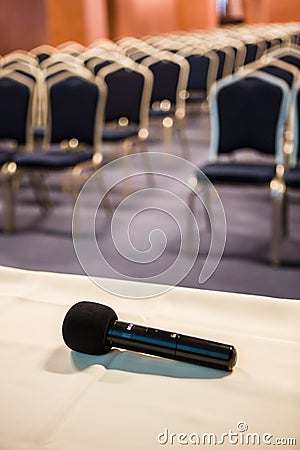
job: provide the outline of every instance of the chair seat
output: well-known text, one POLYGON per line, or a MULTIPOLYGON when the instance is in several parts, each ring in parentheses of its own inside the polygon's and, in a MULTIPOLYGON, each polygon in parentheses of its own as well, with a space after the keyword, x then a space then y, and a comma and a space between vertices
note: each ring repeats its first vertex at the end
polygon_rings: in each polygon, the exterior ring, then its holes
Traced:
POLYGON ((300 169, 299 167, 295 167, 297 168, 291 169, 285 174, 285 180, 287 187, 291 187, 300 188, 300 169))
POLYGON ((224 162, 218 163, 210 163, 199 169, 213 182, 223 182, 230 183, 247 184, 251 183, 256 184, 262 184, 269 183, 275 175, 275 164, 257 163, 224 162))
POLYGON ((173 116, 175 113, 175 107, 171 107, 168 111, 164 111, 159 109, 160 110, 156 110, 151 108, 149 111, 149 116, 152 117, 162 117, 173 116))
POLYGON ((193 103, 200 103, 206 101, 207 97, 207 93, 203 91, 199 91, 201 92, 190 92, 190 96, 186 99, 186 103, 188 104, 193 103))
POLYGON ((13 157, 13 155, 11 151, 4 150, 0 150, 0 165, 2 165, 6 163, 7 162, 12 161, 13 157))
POLYGON ((50 150, 48 151, 41 151, 30 153, 17 154, 13 159, 16 164, 21 168, 40 168, 50 170, 62 170, 71 167, 73 167, 82 162, 87 161, 92 159, 93 155, 93 151, 87 151, 83 150, 75 151, 50 150))
POLYGON ((105 142, 118 142, 126 139, 131 137, 138 136, 139 130, 139 126, 125 126, 127 127, 112 128, 106 127, 103 129, 102 136, 102 140, 105 142))

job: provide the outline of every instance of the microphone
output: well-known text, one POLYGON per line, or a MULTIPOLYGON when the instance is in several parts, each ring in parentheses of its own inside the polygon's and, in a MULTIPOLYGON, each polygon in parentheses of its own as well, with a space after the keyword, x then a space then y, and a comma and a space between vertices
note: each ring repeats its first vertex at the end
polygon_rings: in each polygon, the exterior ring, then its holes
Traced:
POLYGON ((73 351, 94 355, 101 355, 110 351, 112 347, 116 347, 194 364, 215 368, 220 370, 231 371, 236 363, 237 359, 237 353, 234 346, 226 344, 184 335, 174 332, 157 329, 120 321, 113 309, 106 305, 88 301, 82 301, 73 305, 68 311, 64 319, 62 327, 62 333, 65 344, 73 351))

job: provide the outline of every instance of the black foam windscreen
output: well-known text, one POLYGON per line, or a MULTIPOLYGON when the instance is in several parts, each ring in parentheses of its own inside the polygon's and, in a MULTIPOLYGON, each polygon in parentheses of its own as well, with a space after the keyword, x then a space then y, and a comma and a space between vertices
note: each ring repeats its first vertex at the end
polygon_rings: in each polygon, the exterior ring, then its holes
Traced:
POLYGON ((63 339, 68 347, 75 351, 88 354, 100 355, 108 352, 112 348, 106 341, 107 332, 110 324, 118 319, 115 311, 108 306, 88 301, 82 301, 72 306, 67 313, 64 319, 62 329, 63 339))

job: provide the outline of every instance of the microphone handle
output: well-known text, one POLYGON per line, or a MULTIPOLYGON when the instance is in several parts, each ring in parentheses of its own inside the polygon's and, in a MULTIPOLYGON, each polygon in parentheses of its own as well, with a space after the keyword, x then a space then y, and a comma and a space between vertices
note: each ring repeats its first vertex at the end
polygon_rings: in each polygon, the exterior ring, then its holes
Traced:
POLYGON ((237 353, 234 347, 230 345, 189 336, 183 335, 173 332, 146 327, 130 323, 119 321, 115 321, 107 333, 107 344, 111 346, 149 354, 176 360, 214 368, 221 370, 231 371, 235 364, 237 359, 237 353))

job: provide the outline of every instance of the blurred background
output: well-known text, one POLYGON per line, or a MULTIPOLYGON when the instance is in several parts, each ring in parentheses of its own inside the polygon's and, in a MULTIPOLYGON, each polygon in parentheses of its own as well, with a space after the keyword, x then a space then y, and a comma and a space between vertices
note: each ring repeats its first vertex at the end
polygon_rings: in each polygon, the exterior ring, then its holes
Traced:
POLYGON ((0 53, 3 54, 19 48, 29 50, 43 43, 47 43, 55 46, 72 39, 87 46, 97 39, 104 37, 114 39, 126 36, 143 36, 148 34, 173 32, 178 30, 209 29, 220 26, 224 23, 245 23, 249 24, 279 22, 300 21, 300 5, 298 0, 157 0, 11 0, 1 0, 0 7, 0 53))
MULTIPOLYGON (((222 50, 226 33, 231 33, 235 40, 244 39, 244 44, 251 46, 255 39, 262 40, 269 23, 275 26, 268 31, 279 33, 280 40, 269 37, 269 44, 277 46, 289 45, 280 26, 286 24, 292 37, 295 25, 295 44, 298 38, 299 49, 300 5, 299 0, 80 0, 0 0, 0 56, 18 50, 29 51, 43 44, 49 44, 54 49, 67 42, 80 44, 82 48, 69 48, 81 54, 97 51, 97 42, 113 55, 111 63, 127 50, 125 36, 145 39, 155 52, 160 48, 159 40, 166 36, 171 54, 172 40, 190 39, 188 33, 196 32, 194 37, 201 46, 201 52, 206 52, 208 48, 216 53, 222 50), (114 42, 110 50, 107 42, 114 42)), ((299 188, 289 196, 289 215, 290 235, 282 244, 282 262, 276 266, 270 263, 270 218, 272 214, 269 189, 262 190, 253 185, 246 189, 226 186, 219 191, 226 213, 228 229, 225 253, 215 273, 202 287, 209 289, 291 298, 300 298, 300 227, 299 188)), ((49 186, 55 207, 50 211, 41 213, 36 204, 28 180, 22 178, 16 198, 16 229, 14 233, 5 233, 0 222, 0 264, 28 269, 83 274, 84 272, 77 259, 73 245, 71 232, 73 204, 62 188, 61 177, 49 176, 49 186)), ((187 114, 185 125, 189 146, 189 160, 199 168, 209 160, 210 134, 211 126, 207 90, 198 114, 187 114)), ((98 231, 99 245, 113 261, 121 272, 132 271, 128 276, 144 279, 148 272, 147 265, 129 265, 127 260, 120 261, 111 248, 111 216, 104 211, 100 217, 98 231)), ((204 246, 191 270, 180 284, 184 286, 199 288, 198 277, 210 244, 199 204, 196 210, 202 232, 201 238, 204 246)), ((166 231, 173 230, 166 217, 147 214, 144 221, 139 222, 133 232, 141 248, 148 243, 148 234, 160 224, 166 231)), ((162 272, 176 257, 180 245, 179 234, 172 233, 161 263, 155 266, 158 272, 162 272)), ((161 137, 149 141, 148 149, 155 152, 163 152, 165 148, 161 137)), ((123 199, 123 187, 112 192, 112 201, 115 206, 123 199)), ((173 138, 172 153, 183 156, 180 140, 173 138)), ((147 187, 144 178, 134 179, 134 189, 147 187)), ((291 69, 295 84, 299 79, 300 67, 291 69)), ((228 72, 219 74, 218 78, 243 68, 241 63, 228 72)), ((97 275, 109 276, 104 267, 97 267, 97 275)), ((41 65, 37 70, 42 74, 47 71, 41 65)), ((97 74, 89 65, 90 77, 97 74)), ((142 43, 128 41, 133 47, 142 43)), ((132 219, 128 210, 127 223, 132 219)), ((177 193, 184 195, 179 185, 177 193)), ((172 283, 167 277, 164 283, 172 283)), ((0 211, 2 199, 0 195, 0 211)))

